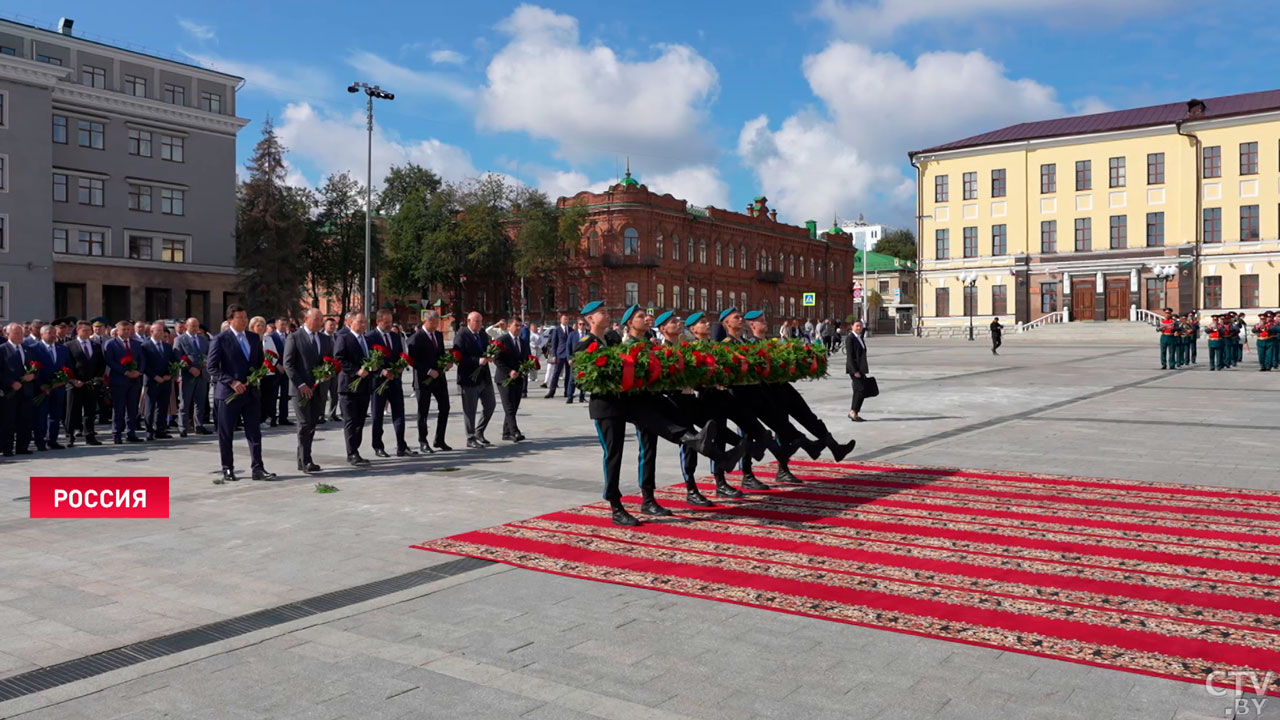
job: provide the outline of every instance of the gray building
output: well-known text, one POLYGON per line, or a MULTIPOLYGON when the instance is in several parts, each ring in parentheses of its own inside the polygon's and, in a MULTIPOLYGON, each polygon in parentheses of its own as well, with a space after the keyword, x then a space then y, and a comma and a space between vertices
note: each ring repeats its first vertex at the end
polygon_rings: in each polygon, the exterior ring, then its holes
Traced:
POLYGON ((105 315, 110 321, 196 315, 216 327, 226 305, 236 301, 235 246, 236 134, 249 121, 235 116, 235 97, 241 78, 76 37, 65 19, 55 31, 0 19, 0 320, 105 315))

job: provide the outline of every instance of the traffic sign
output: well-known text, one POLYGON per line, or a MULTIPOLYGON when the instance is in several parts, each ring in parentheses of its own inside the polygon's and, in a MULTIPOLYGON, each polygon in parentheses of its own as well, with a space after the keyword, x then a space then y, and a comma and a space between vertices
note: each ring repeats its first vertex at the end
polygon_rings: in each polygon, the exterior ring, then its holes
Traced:
POLYGON ((861 287, 855 287, 853 290, 853 299, 856 301, 861 301, 863 292, 861 287))
POLYGON ((893 302, 898 305, 901 301, 901 288, 895 288, 893 292, 893 302))
POLYGON ((805 307, 812 307, 816 306, 816 293, 812 292, 803 293, 802 300, 802 305, 805 307))

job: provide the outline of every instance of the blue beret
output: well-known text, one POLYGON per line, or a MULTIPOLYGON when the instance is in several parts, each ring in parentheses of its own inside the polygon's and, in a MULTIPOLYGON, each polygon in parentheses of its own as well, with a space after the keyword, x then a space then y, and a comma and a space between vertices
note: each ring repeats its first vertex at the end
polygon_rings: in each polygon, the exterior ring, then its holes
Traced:
POLYGON ((660 327, 669 321, 674 317, 674 311, 667 311, 657 316, 655 323, 655 327, 660 327))
POLYGON ((758 310, 754 310, 748 312, 744 314, 744 319, 749 320, 755 320, 762 319, 764 315, 762 311, 758 310))
POLYGON ((603 301, 596 300, 598 301, 592 301, 583 306, 580 314, 585 316, 599 309, 604 305, 603 301))
POLYGON ((722 311, 719 316, 719 321, 724 322, 727 317, 733 313, 739 310, 735 307, 729 307, 722 311))
POLYGON ((696 324, 703 319, 703 312, 696 312, 691 314, 685 318, 685 326, 690 327, 696 324))
POLYGON ((633 316, 639 309, 638 304, 633 304, 624 311, 621 317, 621 324, 625 326, 633 316))

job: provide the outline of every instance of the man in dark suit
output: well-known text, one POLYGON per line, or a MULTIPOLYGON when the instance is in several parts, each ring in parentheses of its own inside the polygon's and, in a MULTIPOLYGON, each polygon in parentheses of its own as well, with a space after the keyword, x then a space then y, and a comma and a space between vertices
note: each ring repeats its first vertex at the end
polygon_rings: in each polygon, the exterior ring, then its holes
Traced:
POLYGON ((58 440, 66 408, 66 386, 50 387, 46 392, 45 387, 52 385, 55 376, 61 369, 70 365, 70 357, 65 346, 58 343, 56 326, 47 324, 40 327, 40 339, 28 345, 33 352, 29 354, 37 357, 42 366, 36 377, 36 394, 44 393, 47 397, 36 406, 33 428, 34 439, 38 450, 56 450, 65 448, 58 440))
POLYGON ((253 480, 273 481, 278 479, 276 474, 266 471, 263 465, 260 420, 260 387, 248 386, 247 381, 253 370, 263 365, 264 353, 260 336, 247 330, 249 318, 246 309, 236 303, 227 308, 228 328, 211 339, 207 364, 209 379, 214 387, 214 404, 222 470, 220 476, 212 482, 219 484, 240 479, 235 475, 232 442, 234 430, 238 422, 243 421, 244 433, 250 449, 253 480))
POLYGON ((568 315, 561 315, 559 324, 552 329, 549 341, 549 354, 552 364, 547 384, 549 391, 545 397, 550 398, 555 395, 561 373, 565 374, 565 394, 567 403, 573 403, 574 377, 568 363, 574 352, 576 331, 570 324, 570 319, 568 315))
POLYGON ((852 391, 851 411, 848 416, 852 421, 859 422, 866 421, 860 415, 865 396, 866 379, 869 375, 869 368, 863 326, 861 320, 853 322, 852 331, 846 341, 846 373, 851 377, 852 391))
MULTIPOLYGON (((325 412, 328 421, 339 422, 339 409, 338 382, 336 378, 329 385, 326 401, 325 412)), ((336 346, 336 342, 339 323, 336 318, 328 317, 324 323, 324 333, 329 337, 331 346, 336 346)), ((325 422, 325 416, 322 416, 321 422, 325 422)))
POLYGON ((452 450, 444 440, 450 408, 447 380, 438 368, 440 356, 452 351, 444 345, 443 333, 439 332, 440 318, 436 311, 430 310, 425 313, 423 326, 413 335, 408 344, 408 352, 416 367, 415 392, 418 409, 418 439, 421 452, 428 455, 434 452, 427 440, 428 430, 428 419, 432 398, 436 400, 438 415, 434 443, 436 450, 452 450))
POLYGON ((166 324, 162 321, 156 321, 150 326, 151 337, 142 343, 144 360, 147 370, 144 379, 146 397, 145 404, 145 422, 148 440, 168 439, 172 437, 167 431, 167 415, 171 397, 172 377, 169 373, 174 357, 172 349, 166 342, 166 324))
POLYGON ((103 351, 105 361, 109 370, 113 415, 112 435, 115 444, 120 444, 127 428, 127 441, 132 443, 143 442, 137 435, 139 407, 142 389, 142 376, 147 371, 141 344, 134 336, 134 325, 128 321, 120 321, 117 325, 116 337, 106 342, 103 351))
POLYGON ((175 353, 179 358, 186 357, 190 367, 185 369, 179 381, 180 435, 185 438, 189 432, 194 432, 203 435, 211 434, 202 421, 208 412, 208 383, 206 363, 209 345, 208 339, 201 333, 199 319, 192 317, 182 326, 185 331, 178 335, 174 347, 175 353))
POLYGON ((389 405, 391 411, 392 422, 396 438, 396 457, 417 456, 417 452, 410 449, 405 440, 405 415, 403 386, 400 374, 392 372, 390 368, 405 350, 403 336, 392 327, 392 314, 390 310, 382 309, 376 312, 376 327, 366 335, 366 342, 370 347, 377 345, 386 348, 382 369, 378 377, 371 379, 375 387, 371 389, 372 415, 372 446, 377 457, 390 457, 383 446, 383 415, 389 405), (390 384, 382 394, 376 393, 376 386, 389 379, 390 384))
MULTIPOLYGON (((111 424, 113 413, 112 409, 110 388, 104 376, 104 382, 98 393, 98 403, 97 407, 98 415, 96 420, 97 424, 111 424)), ((105 344, 111 339, 111 329, 105 317, 100 316, 93 319, 93 333, 91 340, 101 349, 105 348, 105 344)))
POLYGON ((523 328, 521 319, 517 317, 510 321, 507 332, 495 340, 501 345, 501 351, 494 360, 495 374, 495 381, 498 385, 497 390, 504 411, 503 432, 502 439, 517 443, 526 439, 518 427, 517 415, 527 379, 520 374, 519 367, 529 356, 527 349, 519 339, 523 328))
POLYGON ((289 334, 286 340, 283 361, 298 427, 297 469, 308 474, 322 470, 312 459, 312 445, 316 426, 324 411, 324 401, 329 383, 337 382, 335 377, 318 383, 313 373, 316 367, 323 363, 325 357, 332 357, 334 352, 332 341, 322 331, 324 319, 321 311, 317 308, 311 308, 304 314, 304 327, 300 330, 289 334))
POLYGON ((78 432, 83 434, 86 444, 93 446, 102 444, 96 438, 95 422, 97 418, 99 395, 98 385, 102 382, 106 367, 101 346, 92 341, 93 327, 88 321, 79 321, 76 326, 76 336, 66 344, 74 377, 69 392, 69 408, 67 424, 68 446, 73 446, 78 432))
POLYGON ((481 448, 492 444, 483 436, 494 410, 495 400, 489 359, 483 355, 491 340, 484 330, 482 314, 478 312, 470 312, 467 317, 467 326, 455 334, 453 347, 460 352, 461 359, 456 366, 458 383, 461 391, 464 417, 468 448, 481 448), (476 416, 478 404, 482 414, 477 422, 476 416), (472 373, 477 373, 477 377, 473 380, 472 373))
POLYGON ((370 347, 365 337, 366 319, 362 312, 349 312, 346 317, 346 326, 337 333, 334 357, 340 361, 342 369, 338 379, 339 402, 343 420, 343 431, 348 463, 353 466, 369 465, 369 461, 360 456, 359 451, 365 422, 371 402, 372 385, 378 380, 361 366, 369 355, 370 347))
MULTIPOLYGON (((275 377, 274 394, 268 400, 271 410, 270 414, 271 426, 290 426, 294 424, 289 418, 289 408, 291 393, 285 375, 275 377)), ((273 328, 264 340, 264 346, 276 351, 283 363, 284 350, 291 322, 289 318, 282 316, 275 319, 273 328)))
POLYGON ((31 440, 33 415, 31 401, 35 392, 36 373, 26 373, 27 364, 32 361, 22 343, 27 331, 21 323, 10 323, 6 328, 7 342, 0 344, 0 386, 5 394, 0 399, 0 450, 5 457, 11 457, 17 454, 32 454, 29 445, 31 440))

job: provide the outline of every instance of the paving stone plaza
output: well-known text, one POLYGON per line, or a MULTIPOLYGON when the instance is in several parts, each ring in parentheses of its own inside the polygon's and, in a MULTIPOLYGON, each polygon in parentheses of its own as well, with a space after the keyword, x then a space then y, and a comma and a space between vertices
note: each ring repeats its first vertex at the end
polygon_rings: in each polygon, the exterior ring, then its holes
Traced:
MULTIPOLYGON (((411 549, 414 543, 600 500, 600 451, 584 405, 542 399, 534 387, 519 420, 529 442, 407 460, 382 460, 361 471, 344 465, 340 426, 329 422, 317 437, 316 460, 326 471, 310 479, 295 472, 293 427, 266 431, 266 467, 285 476, 284 482, 212 485, 218 466, 216 441, 206 438, 61 451, 0 468, 0 679, 284 605, 294 613, 263 625, 0 703, 0 718, 133 718, 532 718, 939 718, 1231 718, 1236 704, 1198 685, 640 589, 568 578, 411 549), (173 508, 169 520, 31 520, 26 499, 29 475, 169 475, 173 508), (298 602, 353 588, 357 591, 298 609, 298 602), (336 485, 338 493, 316 494, 317 479, 336 485)), ((872 338, 871 368, 883 392, 863 408, 870 423, 848 423, 849 386, 843 374, 801 386, 803 394, 839 437, 857 437, 856 459, 1280 490, 1276 445, 1280 387, 1247 361, 1235 371, 1209 373, 1205 362, 1181 371, 1160 371, 1154 335, 1093 340, 1011 335, 997 357, 981 341, 872 338)), ((674 446, 664 445, 658 460, 659 485, 680 482, 674 446)), ((463 447, 457 397, 449 442, 463 447)), ((634 443, 628 443, 623 482, 633 483, 634 443)), ((1261 717, 1280 717, 1280 699, 1263 704, 1261 717)))

